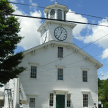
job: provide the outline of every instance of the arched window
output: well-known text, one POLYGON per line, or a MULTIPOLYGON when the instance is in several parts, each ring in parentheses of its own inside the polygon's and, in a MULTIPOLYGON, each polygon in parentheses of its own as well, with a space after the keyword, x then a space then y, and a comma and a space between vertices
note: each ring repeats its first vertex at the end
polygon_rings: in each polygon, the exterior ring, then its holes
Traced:
POLYGON ((57 19, 63 20, 62 19, 62 10, 58 9, 57 14, 57 19))
POLYGON ((50 18, 53 19, 55 18, 55 10, 53 8, 50 13, 50 18))

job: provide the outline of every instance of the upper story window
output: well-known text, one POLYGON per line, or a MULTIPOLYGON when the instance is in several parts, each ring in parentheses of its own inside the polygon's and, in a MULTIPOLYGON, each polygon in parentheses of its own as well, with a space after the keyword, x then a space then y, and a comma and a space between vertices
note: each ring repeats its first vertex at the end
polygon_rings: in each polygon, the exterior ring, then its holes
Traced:
POLYGON ((58 47, 58 58, 63 58, 63 47, 58 47))
POLYGON ((29 103, 29 107, 31 108, 35 108, 35 98, 30 98, 29 103))
POLYGON ((82 74, 83 82, 87 82, 87 71, 83 71, 82 74))
POLYGON ((58 72, 58 80, 63 80, 63 69, 60 69, 59 67, 58 72))
POLYGON ((62 20, 62 10, 58 9, 57 14, 57 19, 62 20))
POLYGON ((55 10, 53 8, 50 12, 50 18, 53 19, 55 18, 55 10))
POLYGON ((88 107, 88 94, 83 94, 83 107, 88 107))
POLYGON ((36 78, 37 76, 37 66, 31 66, 31 72, 30 77, 32 78, 36 78))

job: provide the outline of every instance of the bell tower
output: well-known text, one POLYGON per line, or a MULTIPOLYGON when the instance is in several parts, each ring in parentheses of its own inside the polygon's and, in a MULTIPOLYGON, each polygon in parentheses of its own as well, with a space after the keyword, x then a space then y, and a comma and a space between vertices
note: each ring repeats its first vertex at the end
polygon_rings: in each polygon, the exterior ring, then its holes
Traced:
POLYGON ((66 13, 68 12, 68 8, 64 5, 57 4, 57 2, 54 3, 56 4, 46 6, 44 10, 44 12, 46 16, 46 18, 53 19, 57 19, 55 20, 45 20, 43 24, 39 27, 38 32, 40 32, 41 36, 40 43, 42 44, 52 40, 59 41, 67 42, 72 43, 72 29, 77 25, 75 24, 70 22, 66 22, 66 13))

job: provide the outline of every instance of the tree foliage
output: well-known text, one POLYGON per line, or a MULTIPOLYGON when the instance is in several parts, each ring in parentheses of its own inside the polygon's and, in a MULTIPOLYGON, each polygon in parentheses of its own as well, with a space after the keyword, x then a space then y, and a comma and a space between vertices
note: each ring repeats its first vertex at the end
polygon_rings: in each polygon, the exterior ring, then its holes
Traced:
POLYGON ((8 14, 12 14, 14 11, 14 9, 12 9, 12 5, 8 3, 8 0, 0 0, 0 83, 4 84, 8 82, 10 79, 15 78, 17 77, 19 73, 21 73, 24 69, 24 67, 18 67, 18 66, 21 62, 22 58, 23 60, 23 56, 22 52, 15 54, 14 55, 14 51, 16 48, 18 43, 21 41, 22 37, 18 35, 18 33, 20 30, 20 22, 19 24, 18 19, 11 15, 8 14))
POLYGON ((106 80, 102 80, 98 79, 98 95, 99 99, 98 97, 99 101, 101 101, 104 107, 104 108, 108 108, 108 79, 106 80))

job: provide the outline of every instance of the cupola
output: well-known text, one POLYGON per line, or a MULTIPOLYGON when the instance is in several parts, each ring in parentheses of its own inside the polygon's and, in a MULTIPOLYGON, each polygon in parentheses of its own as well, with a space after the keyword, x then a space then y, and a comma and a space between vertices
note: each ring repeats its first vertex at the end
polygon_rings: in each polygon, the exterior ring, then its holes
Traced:
POLYGON ((54 3, 56 4, 46 6, 44 10, 44 14, 45 13, 47 18, 54 19, 62 20, 66 20, 66 13, 68 12, 68 8, 64 5, 57 4, 57 2, 54 3))

